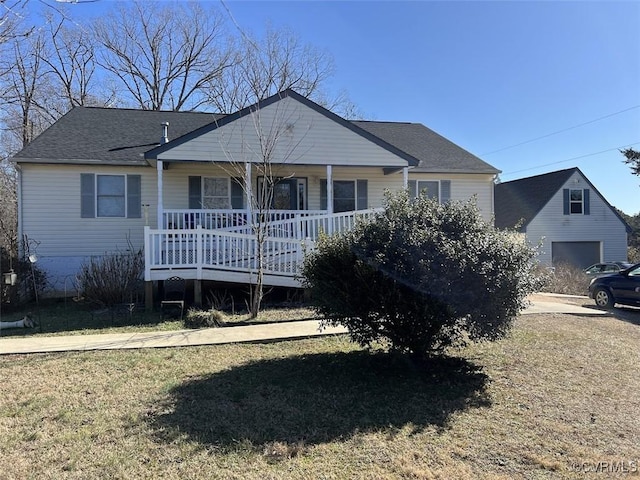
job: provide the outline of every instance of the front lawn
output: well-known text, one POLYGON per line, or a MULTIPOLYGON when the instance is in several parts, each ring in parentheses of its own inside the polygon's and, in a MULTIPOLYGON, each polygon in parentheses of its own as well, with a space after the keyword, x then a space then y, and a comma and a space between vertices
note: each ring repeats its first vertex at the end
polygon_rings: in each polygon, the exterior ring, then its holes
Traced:
POLYGON ((639 326, 607 316, 529 315, 520 317, 510 338, 451 351, 452 356, 420 370, 398 358, 364 352, 341 336, 265 344, 6 356, 0 357, 2 373, 0 411, 0 469, 3 478, 81 478, 247 478, 252 479, 337 478, 383 479, 584 478, 587 469, 611 469, 633 469, 640 460, 640 368, 638 364, 639 326))

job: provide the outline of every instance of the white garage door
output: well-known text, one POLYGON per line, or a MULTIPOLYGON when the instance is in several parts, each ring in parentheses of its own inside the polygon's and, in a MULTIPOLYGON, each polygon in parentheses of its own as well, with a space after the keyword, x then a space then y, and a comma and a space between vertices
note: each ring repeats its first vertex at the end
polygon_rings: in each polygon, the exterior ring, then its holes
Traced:
POLYGON ((580 268, 585 268, 593 264, 601 261, 600 254, 600 242, 552 242, 552 261, 555 266, 564 262, 580 268))

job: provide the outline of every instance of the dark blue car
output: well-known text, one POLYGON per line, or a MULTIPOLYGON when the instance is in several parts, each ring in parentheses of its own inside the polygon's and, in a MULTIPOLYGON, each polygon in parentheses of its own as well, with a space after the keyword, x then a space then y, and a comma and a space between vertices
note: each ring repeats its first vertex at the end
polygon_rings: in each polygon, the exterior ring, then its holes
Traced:
POLYGON ((605 308, 612 308, 615 303, 632 306, 640 306, 640 264, 636 264, 620 272, 595 278, 591 282, 589 286, 589 296, 594 299, 597 306, 605 308))

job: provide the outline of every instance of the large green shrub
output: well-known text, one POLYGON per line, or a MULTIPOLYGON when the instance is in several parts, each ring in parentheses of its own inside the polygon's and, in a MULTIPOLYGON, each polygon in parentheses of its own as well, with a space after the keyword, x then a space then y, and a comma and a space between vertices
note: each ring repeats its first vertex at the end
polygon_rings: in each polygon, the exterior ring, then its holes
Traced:
POLYGON ((405 193, 387 197, 385 210, 372 221, 360 224, 350 233, 320 239, 316 250, 306 257, 302 272, 304 285, 310 290, 312 301, 318 312, 328 318, 327 324, 342 324, 347 327, 353 340, 364 346, 377 342, 386 343, 389 348, 422 357, 438 353, 455 341, 465 339, 497 339, 506 333, 514 318, 526 305, 526 295, 537 290, 540 282, 534 268, 535 251, 517 234, 497 230, 483 220, 473 201, 465 203, 451 202, 442 205, 423 196, 413 201, 405 193))

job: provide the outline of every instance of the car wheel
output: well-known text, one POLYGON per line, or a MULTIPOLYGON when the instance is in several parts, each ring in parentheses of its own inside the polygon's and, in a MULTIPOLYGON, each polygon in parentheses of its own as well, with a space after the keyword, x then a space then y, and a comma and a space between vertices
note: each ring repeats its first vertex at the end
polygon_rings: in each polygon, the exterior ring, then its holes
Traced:
POLYGON ((601 288, 596 291, 594 295, 594 299, 597 306, 603 308, 613 308, 615 302, 610 292, 606 289, 601 288))

